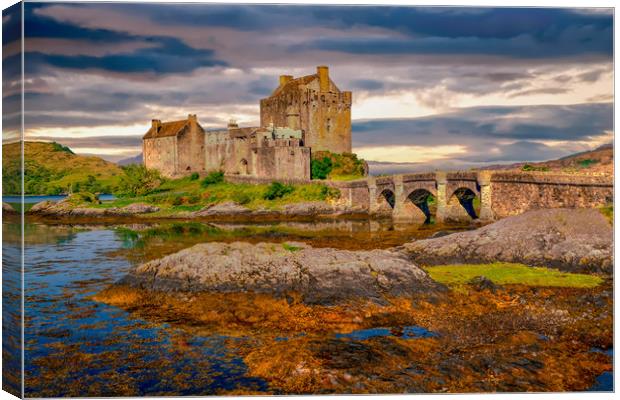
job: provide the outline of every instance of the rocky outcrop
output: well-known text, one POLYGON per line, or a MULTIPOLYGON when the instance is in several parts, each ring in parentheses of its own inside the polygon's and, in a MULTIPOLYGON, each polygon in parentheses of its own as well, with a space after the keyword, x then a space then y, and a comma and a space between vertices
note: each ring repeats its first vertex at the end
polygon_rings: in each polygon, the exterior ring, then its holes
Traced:
POLYGON ((142 203, 136 203, 120 208, 116 207, 108 208, 96 208, 80 206, 74 206, 69 200, 58 201, 60 202, 44 201, 36 204, 28 211, 30 214, 56 216, 102 217, 111 216, 128 216, 140 214, 151 213, 159 211, 158 207, 142 203))
POLYGON ((126 214, 134 215, 135 214, 143 214, 157 212, 161 209, 155 206, 143 203, 134 203, 129 205, 128 205, 119 209, 114 208, 113 210, 126 214))
POLYGON ((341 215, 354 211, 349 208, 341 206, 335 206, 325 202, 315 201, 313 202, 304 202, 288 204, 282 208, 281 213, 285 215, 310 216, 315 215, 330 215, 334 214, 341 215))
POLYGON ((192 216, 198 217, 211 216, 217 216, 228 215, 233 216, 238 215, 249 214, 251 210, 243 206, 233 202, 225 202, 220 204, 210 205, 200 210, 193 213, 192 212, 192 216))
POLYGON ((2 212, 5 213, 16 213, 16 210, 9 204, 5 202, 2 202, 2 212))
POLYGON ((199 244, 163 258, 140 265, 118 283, 144 289, 171 292, 247 292, 266 293, 282 296, 295 294, 300 296, 302 301, 312 304, 329 304, 356 299, 369 300, 382 303, 390 296, 405 296, 420 292, 435 291, 443 287, 430 279, 428 275, 401 254, 386 250, 358 251, 347 251, 328 248, 315 248, 299 243, 277 244, 267 243, 253 244, 237 242, 233 243, 209 243, 199 244))
POLYGON ((507 218, 473 231, 461 232, 442 237, 411 242, 401 248, 417 263, 430 265, 460 263, 497 262, 495 261, 515 262, 536 266, 549 266, 569 271, 613 273, 613 234, 612 227, 603 215, 596 209, 548 209, 527 212, 517 216, 507 218))

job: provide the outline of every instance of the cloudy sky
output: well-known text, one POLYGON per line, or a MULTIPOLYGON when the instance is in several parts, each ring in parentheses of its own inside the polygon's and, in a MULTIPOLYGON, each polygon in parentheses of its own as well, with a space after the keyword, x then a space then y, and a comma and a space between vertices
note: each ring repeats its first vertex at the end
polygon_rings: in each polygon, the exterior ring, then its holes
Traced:
MULTIPOLYGON (((276 88, 279 74, 299 76, 314 73, 317 65, 329 65, 331 77, 341 89, 353 91, 353 150, 372 163, 374 172, 429 168, 462 168, 476 165, 552 159, 610 142, 613 137, 613 18, 611 9, 370 7, 366 6, 316 6, 83 3, 25 3, 25 116, 27 140, 56 140, 81 153, 96 154, 112 161, 139 154, 141 139, 153 119, 174 120, 195 112, 205 128, 223 127, 231 117, 243 125, 259 124, 258 101, 276 88)), ((19 56, 18 36, 7 34, 16 19, 4 14, 4 75, 8 75, 19 56)), ((6 79, 2 89, 5 107, 18 104, 19 90, 6 79)), ((17 119, 4 119, 4 132, 15 129, 17 119)))

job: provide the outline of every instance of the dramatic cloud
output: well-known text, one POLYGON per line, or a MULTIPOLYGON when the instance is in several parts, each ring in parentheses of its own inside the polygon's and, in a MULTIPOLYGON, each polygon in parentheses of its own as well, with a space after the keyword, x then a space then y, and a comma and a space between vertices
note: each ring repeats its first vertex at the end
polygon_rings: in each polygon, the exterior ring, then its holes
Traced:
MULTIPOLYGON (((613 13, 609 10, 534 8, 489 8, 405 7, 101 3, 25 3, 25 125, 27 137, 39 140, 58 140, 79 150, 117 159, 123 154, 136 155, 140 150, 140 137, 153 117, 171 121, 195 112, 205 128, 222 127, 230 117, 245 125, 258 124, 258 101, 275 90, 280 74, 304 75, 313 73, 317 64, 329 64, 331 77, 341 89, 353 91, 353 147, 378 168, 385 168, 381 161, 399 161, 398 168, 436 164, 461 166, 476 163, 519 161, 531 157, 539 159, 564 155, 571 151, 589 148, 612 137, 613 61, 613 13)), ((3 118, 5 136, 19 131, 21 75, 18 17, 3 13, 4 75, 3 94, 6 113, 3 118)))

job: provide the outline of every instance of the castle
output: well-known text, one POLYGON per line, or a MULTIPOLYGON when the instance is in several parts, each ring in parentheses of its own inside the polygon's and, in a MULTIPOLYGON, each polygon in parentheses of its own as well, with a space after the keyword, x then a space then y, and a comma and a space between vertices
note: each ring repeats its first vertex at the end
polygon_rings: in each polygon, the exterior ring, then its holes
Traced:
POLYGON ((205 130, 199 123, 196 115, 190 114, 187 119, 169 122, 153 119, 151 127, 143 137, 143 153, 144 163, 147 168, 159 170, 163 176, 176 177, 196 172, 221 170, 225 173, 279 179, 310 179, 310 167, 311 151, 329 151, 335 153, 351 152, 351 109, 352 95, 350 91, 340 91, 329 77, 328 66, 318 66, 316 74, 295 78, 289 75, 280 75, 280 83, 270 97, 260 100, 260 127, 239 127, 233 119, 224 130, 205 130))

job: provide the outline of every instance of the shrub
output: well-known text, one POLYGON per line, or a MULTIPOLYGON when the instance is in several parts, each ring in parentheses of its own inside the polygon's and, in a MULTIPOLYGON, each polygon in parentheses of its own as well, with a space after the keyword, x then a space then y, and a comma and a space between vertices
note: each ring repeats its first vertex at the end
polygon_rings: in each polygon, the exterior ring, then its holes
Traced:
POLYGON ((587 168, 588 167, 599 162, 601 160, 595 159, 584 159, 579 161, 578 160, 578 165, 581 167, 587 168))
POLYGON ((339 189, 326 186, 322 186, 320 192, 323 199, 332 199, 340 197, 340 191, 339 189))
POLYGON ((332 170, 332 162, 331 158, 327 157, 323 157, 322 159, 315 159, 311 160, 311 179, 326 179, 332 170))
POLYGON ((114 194, 120 197, 132 197, 141 196, 149 193, 161 185, 163 181, 157 170, 149 170, 143 165, 132 164, 122 167, 123 173, 120 179, 117 191, 114 194))
POLYGON ((535 166, 530 164, 526 164, 522 166, 522 171, 539 171, 544 172, 549 171, 549 168, 544 166, 535 166))
POLYGON ((252 200, 251 196, 249 194, 242 192, 235 192, 231 197, 234 202, 238 204, 243 205, 250 203, 252 200))
POLYGON ((75 154, 74 153, 69 147, 65 146, 62 145, 56 142, 52 142, 52 150, 57 152, 61 151, 63 152, 67 152, 71 154, 75 154))
POLYGON ((78 193, 74 193, 68 196, 67 200, 71 203, 76 205, 84 203, 100 204, 101 202, 96 195, 88 192, 80 192, 78 193))
POLYGON ((207 175, 201 182, 201 186, 206 187, 210 185, 221 183, 224 181, 224 174, 221 170, 216 172, 212 172, 207 175))
POLYGON ((198 179, 199 179, 199 174, 196 172, 195 172, 191 174, 189 178, 190 181, 194 181, 198 179))
POLYGON ((286 195, 291 193, 295 190, 293 186, 287 184, 283 184, 279 182, 274 182, 268 186, 267 190, 263 196, 263 198, 268 200, 272 200, 284 197, 286 195))

